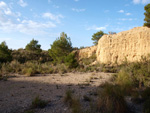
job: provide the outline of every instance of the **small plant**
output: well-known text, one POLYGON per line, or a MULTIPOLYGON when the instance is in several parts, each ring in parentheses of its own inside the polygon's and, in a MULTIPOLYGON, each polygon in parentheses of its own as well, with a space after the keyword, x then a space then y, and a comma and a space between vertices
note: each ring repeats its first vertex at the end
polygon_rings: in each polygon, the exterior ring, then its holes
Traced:
POLYGON ((48 103, 48 102, 41 99, 40 98, 39 96, 36 96, 32 102, 32 108, 44 108, 48 103))
POLYGON ((85 95, 84 94, 83 99, 85 101, 89 101, 87 102, 91 101, 91 98, 85 95))
POLYGON ((76 98, 73 98, 72 101, 72 107, 71 105, 72 111, 74 113, 83 113, 82 110, 80 102, 80 100, 76 98))
POLYGON ((72 99, 72 91, 71 90, 67 90, 66 93, 65 98, 64 96, 64 100, 67 104, 68 102, 70 106, 71 105, 72 99))
POLYGON ((68 103, 72 110, 72 113, 82 113, 81 105, 79 99, 75 98, 73 98, 72 91, 71 90, 67 90, 66 93, 64 100, 66 104, 67 103, 68 103))

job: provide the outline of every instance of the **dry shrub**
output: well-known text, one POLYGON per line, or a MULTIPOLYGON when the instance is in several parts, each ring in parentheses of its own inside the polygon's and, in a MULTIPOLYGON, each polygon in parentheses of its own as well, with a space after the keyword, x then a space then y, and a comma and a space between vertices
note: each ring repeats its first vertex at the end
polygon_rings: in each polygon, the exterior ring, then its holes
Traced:
POLYGON ((103 90, 99 95, 99 97, 97 103, 97 108, 98 112, 105 113, 125 113, 129 112, 125 101, 124 99, 124 95, 123 95, 122 91, 121 91, 119 86, 115 86, 110 84, 107 84, 103 85, 103 90))

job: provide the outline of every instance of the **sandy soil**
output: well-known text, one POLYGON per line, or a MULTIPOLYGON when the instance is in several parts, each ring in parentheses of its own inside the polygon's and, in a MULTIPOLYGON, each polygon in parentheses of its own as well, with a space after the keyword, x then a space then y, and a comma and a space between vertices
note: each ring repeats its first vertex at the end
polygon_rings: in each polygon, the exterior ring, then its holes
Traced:
POLYGON ((36 76, 34 77, 18 76, 11 78, 10 78, 6 81, 0 81, 0 113, 22 113, 22 112, 30 107, 33 99, 37 96, 38 96, 44 100, 49 101, 48 105, 45 108, 41 109, 36 109, 36 113, 71 113, 71 111, 65 103, 64 105, 64 98, 66 90, 70 89, 73 90, 75 95, 79 97, 82 101, 84 95, 89 95, 93 92, 95 92, 98 86, 103 83, 110 80, 111 78, 111 74, 109 73, 69 73, 65 74, 53 74, 36 76))

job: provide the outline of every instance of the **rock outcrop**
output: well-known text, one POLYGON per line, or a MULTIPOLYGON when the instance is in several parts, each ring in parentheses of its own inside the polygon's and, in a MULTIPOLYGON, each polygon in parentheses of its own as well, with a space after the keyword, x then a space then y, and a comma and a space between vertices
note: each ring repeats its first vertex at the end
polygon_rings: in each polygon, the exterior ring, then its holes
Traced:
POLYGON ((141 56, 147 56, 150 52, 150 28, 144 27, 137 27, 130 30, 121 32, 116 34, 109 35, 105 35, 99 40, 96 53, 98 62, 107 64, 108 63, 114 64, 115 63, 121 64, 122 62, 126 60, 130 62, 139 61, 141 58, 141 56))
POLYGON ((77 53, 78 60, 80 60, 84 58, 88 58, 95 54, 96 54, 97 48, 97 46, 91 46, 93 47, 88 47, 78 50, 77 53))

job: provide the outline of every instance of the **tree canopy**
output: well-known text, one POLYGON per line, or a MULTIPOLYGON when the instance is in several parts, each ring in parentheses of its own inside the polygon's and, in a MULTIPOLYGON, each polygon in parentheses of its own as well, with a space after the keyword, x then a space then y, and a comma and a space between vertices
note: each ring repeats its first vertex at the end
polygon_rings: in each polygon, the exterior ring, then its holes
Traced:
POLYGON ((6 42, 2 42, 0 45, 0 61, 1 63, 11 61, 12 60, 11 51, 10 49, 9 51, 7 44, 6 46, 6 42))
POLYGON ((42 50, 41 51, 41 46, 42 45, 38 44, 38 41, 33 39, 32 39, 29 44, 27 44, 25 48, 28 52, 29 51, 40 53, 42 50))
POLYGON ((60 37, 59 37, 55 40, 51 46, 51 49, 49 50, 49 54, 52 58, 54 61, 59 62, 64 62, 65 57, 72 51, 72 45, 71 41, 69 37, 67 37, 67 33, 66 35, 63 31, 60 35, 60 37))
POLYGON ((144 22, 145 20, 144 26, 150 27, 150 4, 149 4, 144 7, 144 8, 146 12, 144 13, 145 17, 144 22))
POLYGON ((96 45, 98 44, 98 40, 104 35, 104 32, 102 31, 100 31, 92 35, 92 40, 94 41, 93 44, 96 45))

